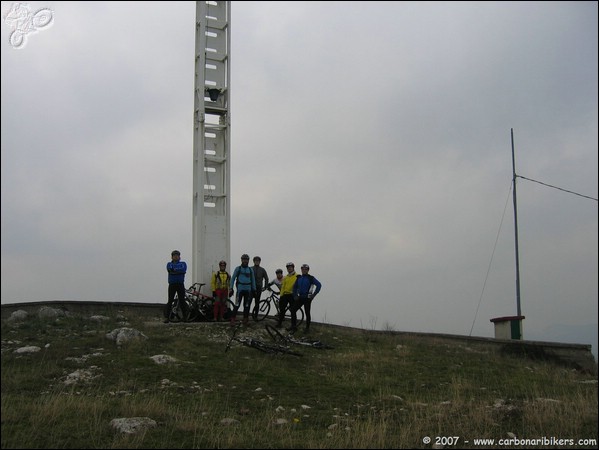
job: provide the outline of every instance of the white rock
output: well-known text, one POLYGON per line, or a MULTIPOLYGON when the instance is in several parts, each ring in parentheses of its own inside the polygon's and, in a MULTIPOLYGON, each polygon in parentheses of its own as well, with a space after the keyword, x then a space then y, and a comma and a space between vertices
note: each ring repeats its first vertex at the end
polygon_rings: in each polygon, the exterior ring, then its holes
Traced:
POLYGON ((116 329, 106 334, 106 338, 116 341, 116 344, 119 346, 130 341, 140 339, 149 339, 144 334, 137 330, 132 328, 123 327, 123 328, 116 329))
POLYGON ((25 346, 27 347, 22 347, 18 349, 14 350, 14 353, 20 354, 27 353, 33 353, 38 352, 42 349, 40 347, 36 346, 25 346))
POLYGON ((173 363, 177 361, 177 359, 168 355, 162 354, 158 354, 160 355, 156 355, 149 357, 157 364, 166 364, 173 363))
POLYGON ((67 314, 61 309, 53 308, 45 306, 44 306, 39 309, 38 313, 38 317, 42 319, 55 319, 59 317, 63 317, 67 314))
POLYGON ((99 322, 106 321, 110 320, 110 318, 106 316, 100 315, 93 315, 90 317, 90 321, 91 320, 99 322))
POLYGON ((19 310, 12 312, 12 313, 8 320, 13 321, 22 321, 27 319, 28 315, 28 313, 24 310, 19 310))
POLYGON ((240 423, 238 420, 231 418, 225 418, 220 421, 221 425, 236 425, 240 423))
POLYGON ((118 418, 111 420, 110 424, 114 428, 123 433, 129 434, 133 434, 144 430, 151 427, 157 427, 157 422, 147 417, 133 417, 131 418, 118 418))

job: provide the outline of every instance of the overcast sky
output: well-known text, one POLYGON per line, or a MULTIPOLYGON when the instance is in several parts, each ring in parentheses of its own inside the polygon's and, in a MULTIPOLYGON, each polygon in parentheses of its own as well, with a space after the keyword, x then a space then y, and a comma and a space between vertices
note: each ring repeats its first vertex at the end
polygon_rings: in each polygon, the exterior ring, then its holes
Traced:
MULTIPOLYGON (((519 178, 517 184, 522 314, 526 339, 597 344, 598 34, 598 2, 232 2, 231 49, 232 270, 242 253, 260 256, 271 277, 289 261, 309 264, 323 287, 313 306, 314 320, 358 327, 493 337, 491 318, 517 315, 510 128, 514 130, 517 174, 547 185, 519 178)), ((2 2, 1 92, 2 198, 2 303, 51 300, 166 302, 166 263, 176 247, 191 267, 192 215, 192 151, 195 2, 46 2, 21 3, 33 12, 49 7, 54 22, 26 34, 21 46, 12 45, 9 37, 15 26, 5 19, 14 2, 2 2)))

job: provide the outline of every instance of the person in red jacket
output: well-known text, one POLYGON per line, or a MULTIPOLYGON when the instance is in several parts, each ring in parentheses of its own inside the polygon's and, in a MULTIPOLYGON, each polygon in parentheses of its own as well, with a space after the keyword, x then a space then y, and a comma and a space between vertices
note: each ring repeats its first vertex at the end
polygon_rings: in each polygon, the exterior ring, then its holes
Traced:
POLYGON ((214 273, 211 280, 211 286, 214 303, 213 310, 214 320, 219 321, 223 320, 227 307, 227 300, 230 294, 229 286, 230 276, 226 269, 226 262, 222 259, 219 263, 219 270, 214 273))

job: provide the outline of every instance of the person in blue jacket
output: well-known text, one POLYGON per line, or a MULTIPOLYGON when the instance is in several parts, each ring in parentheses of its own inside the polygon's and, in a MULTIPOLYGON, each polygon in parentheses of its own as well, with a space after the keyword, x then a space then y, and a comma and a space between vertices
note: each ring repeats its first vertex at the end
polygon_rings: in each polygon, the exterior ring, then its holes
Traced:
POLYGON ((256 289, 256 283, 253 269, 249 265, 249 255, 244 253, 241 257, 241 265, 236 267, 230 279, 230 291, 237 287, 237 292, 235 306, 231 318, 231 325, 235 325, 236 316, 242 301, 243 301, 243 325, 248 326, 250 308, 256 289))
POLYGON ((306 317, 305 333, 309 332, 311 321, 311 304, 313 300, 320 291, 322 286, 319 280, 308 273, 310 269, 309 264, 303 264, 301 267, 301 275, 298 276, 293 286, 293 301, 290 308, 291 314, 291 325, 290 332, 294 332, 297 331, 297 312, 303 305, 306 317))
MULTIPOLYGON (((164 312, 165 318, 164 323, 169 323, 170 313, 173 302, 176 294, 178 299, 182 300, 185 299, 185 275, 187 270, 187 266, 185 262, 180 260, 180 253, 177 249, 171 252, 171 261, 166 264, 166 268, 168 273, 168 301, 164 312)), ((185 301, 181 301, 180 304, 182 311, 183 317, 187 317, 187 306, 185 301)))

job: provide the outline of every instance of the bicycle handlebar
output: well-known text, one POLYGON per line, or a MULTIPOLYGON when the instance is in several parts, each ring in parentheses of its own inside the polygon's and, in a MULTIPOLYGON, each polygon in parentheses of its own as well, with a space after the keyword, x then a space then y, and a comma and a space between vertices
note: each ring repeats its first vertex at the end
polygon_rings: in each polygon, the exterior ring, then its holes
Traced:
POLYGON ((262 291, 263 292, 267 290, 273 293, 273 294, 280 295, 280 291, 278 292, 275 291, 269 287, 265 287, 267 288, 263 288, 262 291))
POLYGON ((193 283, 190 287, 186 289, 186 292, 196 294, 196 290, 199 295, 201 288, 201 287, 205 285, 205 283, 201 283, 198 282, 194 283, 193 283))

